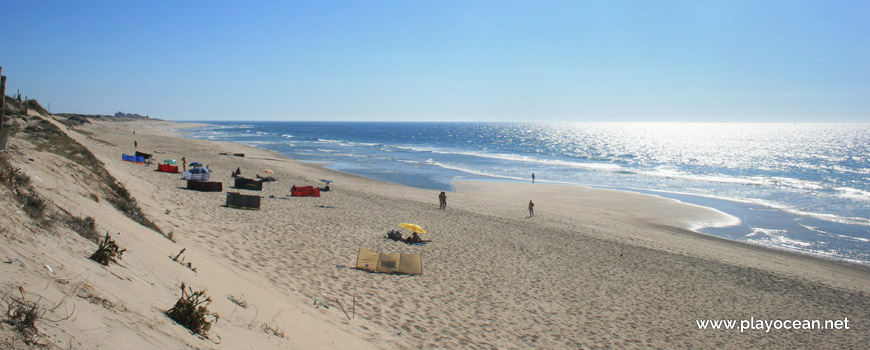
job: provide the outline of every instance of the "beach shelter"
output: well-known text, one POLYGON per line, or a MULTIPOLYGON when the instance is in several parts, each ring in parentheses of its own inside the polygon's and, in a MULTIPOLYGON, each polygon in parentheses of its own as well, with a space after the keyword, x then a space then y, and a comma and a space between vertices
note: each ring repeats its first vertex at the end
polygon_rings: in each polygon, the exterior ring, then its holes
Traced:
POLYGON ((362 248, 359 248, 356 268, 374 272, 391 273, 414 274, 422 274, 423 272, 421 255, 417 254, 391 254, 381 253, 362 248))
POLYGON ((210 173, 211 171, 207 168, 199 167, 197 168, 193 168, 189 170, 182 173, 182 179, 196 181, 208 181, 210 177, 210 173))
POLYGON ((228 207, 243 209, 260 209, 260 201, 261 197, 258 196, 244 195, 237 192, 227 192, 226 205, 228 207))
POLYGON ((298 197, 320 197, 320 189, 316 187, 310 186, 303 186, 301 187, 297 187, 292 191, 291 196, 298 197))
POLYGON ((144 158, 146 160, 148 160, 152 158, 152 154, 136 151, 135 152, 135 156, 140 157, 140 156, 144 158))
POLYGON ((173 165, 167 164, 163 163, 165 164, 158 164, 158 171, 170 173, 178 173, 178 167, 177 165, 173 165))
POLYGON ((238 189, 256 190, 258 191, 262 190, 262 182, 251 179, 238 177, 234 179, 234 187, 238 189))
POLYGON ((125 161, 141 164, 144 164, 146 160, 143 156, 135 156, 124 154, 122 154, 122 160, 125 161))
POLYGON ((203 167, 202 163, 200 162, 193 162, 188 165, 195 168, 198 167, 203 167))
POLYGON ((198 181, 187 181, 187 189, 200 191, 207 192, 222 192, 222 182, 198 181))

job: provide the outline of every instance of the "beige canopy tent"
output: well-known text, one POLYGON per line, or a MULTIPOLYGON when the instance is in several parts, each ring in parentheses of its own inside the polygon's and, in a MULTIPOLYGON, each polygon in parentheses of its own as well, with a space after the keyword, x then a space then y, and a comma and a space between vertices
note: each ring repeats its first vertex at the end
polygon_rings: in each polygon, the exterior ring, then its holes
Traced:
POLYGON ((421 256, 418 254, 391 254, 381 253, 361 248, 360 247, 357 262, 357 268, 375 272, 392 273, 419 274, 423 273, 421 256))

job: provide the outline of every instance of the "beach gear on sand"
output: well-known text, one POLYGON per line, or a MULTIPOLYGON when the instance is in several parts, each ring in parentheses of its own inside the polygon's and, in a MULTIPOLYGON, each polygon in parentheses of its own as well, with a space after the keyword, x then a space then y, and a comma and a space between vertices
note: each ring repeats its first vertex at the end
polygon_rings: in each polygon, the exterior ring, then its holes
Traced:
POLYGON ((182 173, 182 179, 186 180, 199 181, 208 181, 210 177, 210 170, 202 167, 194 168, 189 170, 182 173))
POLYGON ((416 233, 421 234, 425 234, 426 232, 423 228, 418 225, 414 224, 406 223, 401 223, 397 225, 416 233))
POLYGON ((133 156, 125 154, 122 154, 122 160, 126 161, 140 164, 144 164, 146 160, 144 156, 133 156))
POLYGON ((251 179, 244 178, 240 177, 234 178, 234 187, 238 189, 242 189, 253 190, 259 191, 263 189, 262 186, 262 182, 251 179))
POLYGON ((421 255, 417 254, 391 254, 381 253, 362 248, 360 248, 358 254, 357 263, 356 268, 374 272, 391 273, 414 274, 422 274, 423 272, 421 255))
POLYGON ((389 230, 387 234, 387 238, 390 239, 397 241, 403 241, 404 238, 403 238, 401 233, 399 231, 395 230, 389 230))
POLYGON ((226 205, 229 207, 243 209, 260 209, 260 201, 261 197, 248 195, 243 195, 237 192, 227 192, 226 205))
POLYGON ((178 167, 177 165, 163 164, 158 164, 158 171, 170 173, 178 173, 178 167))
POLYGON ((316 187, 310 186, 303 186, 301 187, 295 187, 292 192, 290 196, 297 197, 320 197, 320 189, 316 187))
POLYGON ((200 191, 207 192, 222 192, 222 182, 197 181, 187 181, 187 189, 200 191))

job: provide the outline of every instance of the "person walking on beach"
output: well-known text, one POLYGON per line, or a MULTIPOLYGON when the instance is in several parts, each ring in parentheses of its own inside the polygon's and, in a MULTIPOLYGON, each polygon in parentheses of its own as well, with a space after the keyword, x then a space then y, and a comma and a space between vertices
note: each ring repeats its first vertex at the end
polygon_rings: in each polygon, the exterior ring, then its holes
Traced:
POLYGON ((439 195, 440 208, 438 209, 446 209, 447 204, 446 199, 447 201, 447 197, 444 191, 442 191, 439 195))
POLYGON ((528 206, 528 208, 530 215, 529 217, 533 217, 534 215, 534 203, 530 199, 528 206))
POLYGON ((532 183, 536 182, 535 181, 535 175, 533 172, 531 176, 532 180, 532 183))

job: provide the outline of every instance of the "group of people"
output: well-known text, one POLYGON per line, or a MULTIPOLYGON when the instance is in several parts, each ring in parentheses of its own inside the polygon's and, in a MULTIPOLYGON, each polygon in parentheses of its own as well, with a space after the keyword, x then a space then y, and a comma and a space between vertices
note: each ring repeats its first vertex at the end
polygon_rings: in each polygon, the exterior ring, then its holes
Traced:
POLYGON ((420 235, 416 232, 414 232, 409 236, 403 239, 401 232, 394 230, 392 230, 387 233, 387 238, 397 241, 401 241, 409 244, 420 243, 431 242, 431 240, 426 240, 422 239, 420 235))
POLYGON ((428 242, 431 240, 424 240, 420 237, 418 233, 414 232, 413 231, 412 235, 403 240, 408 243, 421 243, 428 242))

